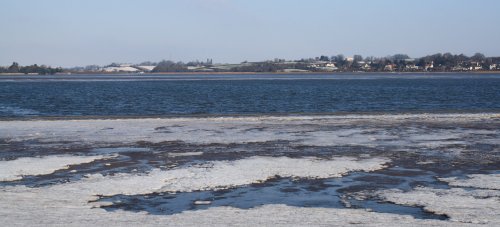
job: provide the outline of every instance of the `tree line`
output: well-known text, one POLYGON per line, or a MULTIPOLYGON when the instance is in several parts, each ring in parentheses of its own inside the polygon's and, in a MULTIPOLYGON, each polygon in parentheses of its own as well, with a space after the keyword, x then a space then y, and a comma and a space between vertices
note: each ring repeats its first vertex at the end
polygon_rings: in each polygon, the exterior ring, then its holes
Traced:
POLYGON ((0 67, 0 73, 21 73, 26 74, 35 73, 40 75, 53 74, 63 72, 63 69, 59 67, 57 68, 48 67, 44 65, 38 66, 40 65, 35 64, 27 66, 20 66, 17 62, 13 62, 11 66, 7 67, 0 67))

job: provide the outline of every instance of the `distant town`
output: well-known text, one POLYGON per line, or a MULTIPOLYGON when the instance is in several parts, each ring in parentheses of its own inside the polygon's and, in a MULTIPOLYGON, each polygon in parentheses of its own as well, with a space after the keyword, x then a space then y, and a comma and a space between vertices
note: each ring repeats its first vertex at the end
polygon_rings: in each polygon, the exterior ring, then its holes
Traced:
POLYGON ((8 66, 0 68, 0 74, 12 74, 16 75, 31 74, 43 75, 48 74, 95 74, 130 73, 134 74, 155 73, 232 73, 280 73, 349 72, 477 72, 500 71, 500 57, 487 57, 483 54, 479 53, 472 56, 467 56, 463 54, 457 55, 447 53, 431 55, 419 58, 412 58, 405 54, 400 54, 384 57, 364 57, 360 55, 346 56, 341 54, 332 56, 322 56, 297 60, 276 59, 256 62, 245 61, 238 64, 231 64, 213 63, 212 58, 205 61, 177 62, 166 60, 159 62, 145 62, 138 64, 132 64, 114 63, 104 66, 93 65, 78 67, 67 68, 38 65, 21 66, 17 61, 8 66))

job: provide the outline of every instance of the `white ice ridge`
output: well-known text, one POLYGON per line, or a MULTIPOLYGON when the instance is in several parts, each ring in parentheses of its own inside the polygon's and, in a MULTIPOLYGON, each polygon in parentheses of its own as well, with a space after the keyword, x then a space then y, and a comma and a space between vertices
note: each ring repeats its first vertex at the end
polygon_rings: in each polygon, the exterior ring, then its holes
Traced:
POLYGON ((65 155, 63 156, 56 156, 34 157, 27 157, 19 158, 14 160, 6 161, 0 161, 0 181, 10 181, 19 180, 28 175, 41 175, 50 174, 58 170, 67 168, 71 165, 76 165, 85 163, 89 163, 99 159, 109 158, 111 156, 104 156, 100 155, 92 156, 73 156, 65 155))
POLYGON ((229 143, 246 143, 285 140, 298 144, 315 146, 352 145, 374 146, 386 144, 390 145, 413 144, 411 145, 437 147, 441 145, 460 144, 475 142, 482 142, 492 144, 500 144, 499 140, 490 137, 499 135, 499 130, 492 129, 484 130, 477 130, 460 128, 452 129, 436 129, 416 128, 408 126, 394 132, 385 129, 400 126, 402 122, 411 121, 454 124, 461 122, 490 121, 500 118, 499 114, 398 114, 390 115, 303 116, 273 117, 266 116, 254 117, 222 117, 192 118, 160 118, 84 120, 45 120, 23 121, 0 121, 0 139, 7 141, 16 141, 37 140, 42 142, 53 143, 114 144, 133 144, 139 141, 143 141, 157 143, 167 141, 181 141, 194 144, 229 143))
POLYGON ((168 170, 155 169, 144 175, 122 174, 116 174, 112 176, 103 176, 99 174, 89 175, 83 180, 73 183, 72 187, 81 191, 86 191, 94 195, 109 195, 124 194, 129 195, 159 192, 187 192, 201 190, 214 190, 263 182, 276 176, 299 178, 325 178, 338 177, 350 171, 372 171, 384 168, 389 159, 377 158, 359 160, 345 157, 328 160, 313 158, 301 158, 296 159, 285 157, 262 157, 258 156, 234 161, 214 161, 192 166, 168 170))
POLYGON ((500 174, 470 174, 472 175, 467 175, 468 179, 460 179, 455 177, 447 178, 439 178, 440 182, 441 181, 447 182, 450 186, 478 188, 500 190, 500 174))
POLYGON ((441 178, 445 181, 450 182, 450 186, 463 186, 468 187, 472 186, 477 189, 464 189, 460 188, 442 189, 436 189, 424 187, 419 187, 409 192, 405 192, 396 189, 392 190, 387 190, 379 192, 379 196, 388 201, 398 204, 417 206, 422 206, 426 210, 438 214, 444 214, 450 217, 451 221, 463 223, 486 224, 489 226, 500 226, 500 191, 497 189, 500 184, 500 179, 497 174, 491 175, 473 174, 475 175, 469 175, 469 179, 457 180, 454 178, 441 178), (480 188, 489 188, 497 190, 485 190, 480 188))

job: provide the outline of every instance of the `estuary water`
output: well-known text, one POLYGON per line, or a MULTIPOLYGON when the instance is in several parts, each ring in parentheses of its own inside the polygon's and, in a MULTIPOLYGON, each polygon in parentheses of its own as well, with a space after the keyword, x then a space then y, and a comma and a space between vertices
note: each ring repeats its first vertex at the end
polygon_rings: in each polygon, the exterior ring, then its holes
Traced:
POLYGON ((56 76, 0 76, 0 117, 59 116, 150 116, 232 114, 316 114, 366 112, 395 113, 402 112, 488 112, 500 110, 500 74, 356 74, 322 75, 309 75, 78 75, 56 76))

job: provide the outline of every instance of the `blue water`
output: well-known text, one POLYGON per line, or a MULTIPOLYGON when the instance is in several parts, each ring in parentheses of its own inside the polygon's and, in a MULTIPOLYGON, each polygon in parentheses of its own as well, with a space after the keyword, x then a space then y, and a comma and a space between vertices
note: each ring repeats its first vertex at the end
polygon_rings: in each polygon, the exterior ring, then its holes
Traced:
POLYGON ((165 75, 131 76, 127 75, 45 76, 0 76, 0 117, 59 116, 162 116, 192 114, 285 114, 375 112, 395 113, 404 112, 488 112, 500 110, 500 75, 448 74, 403 75, 387 74, 348 74, 344 75, 165 75))

